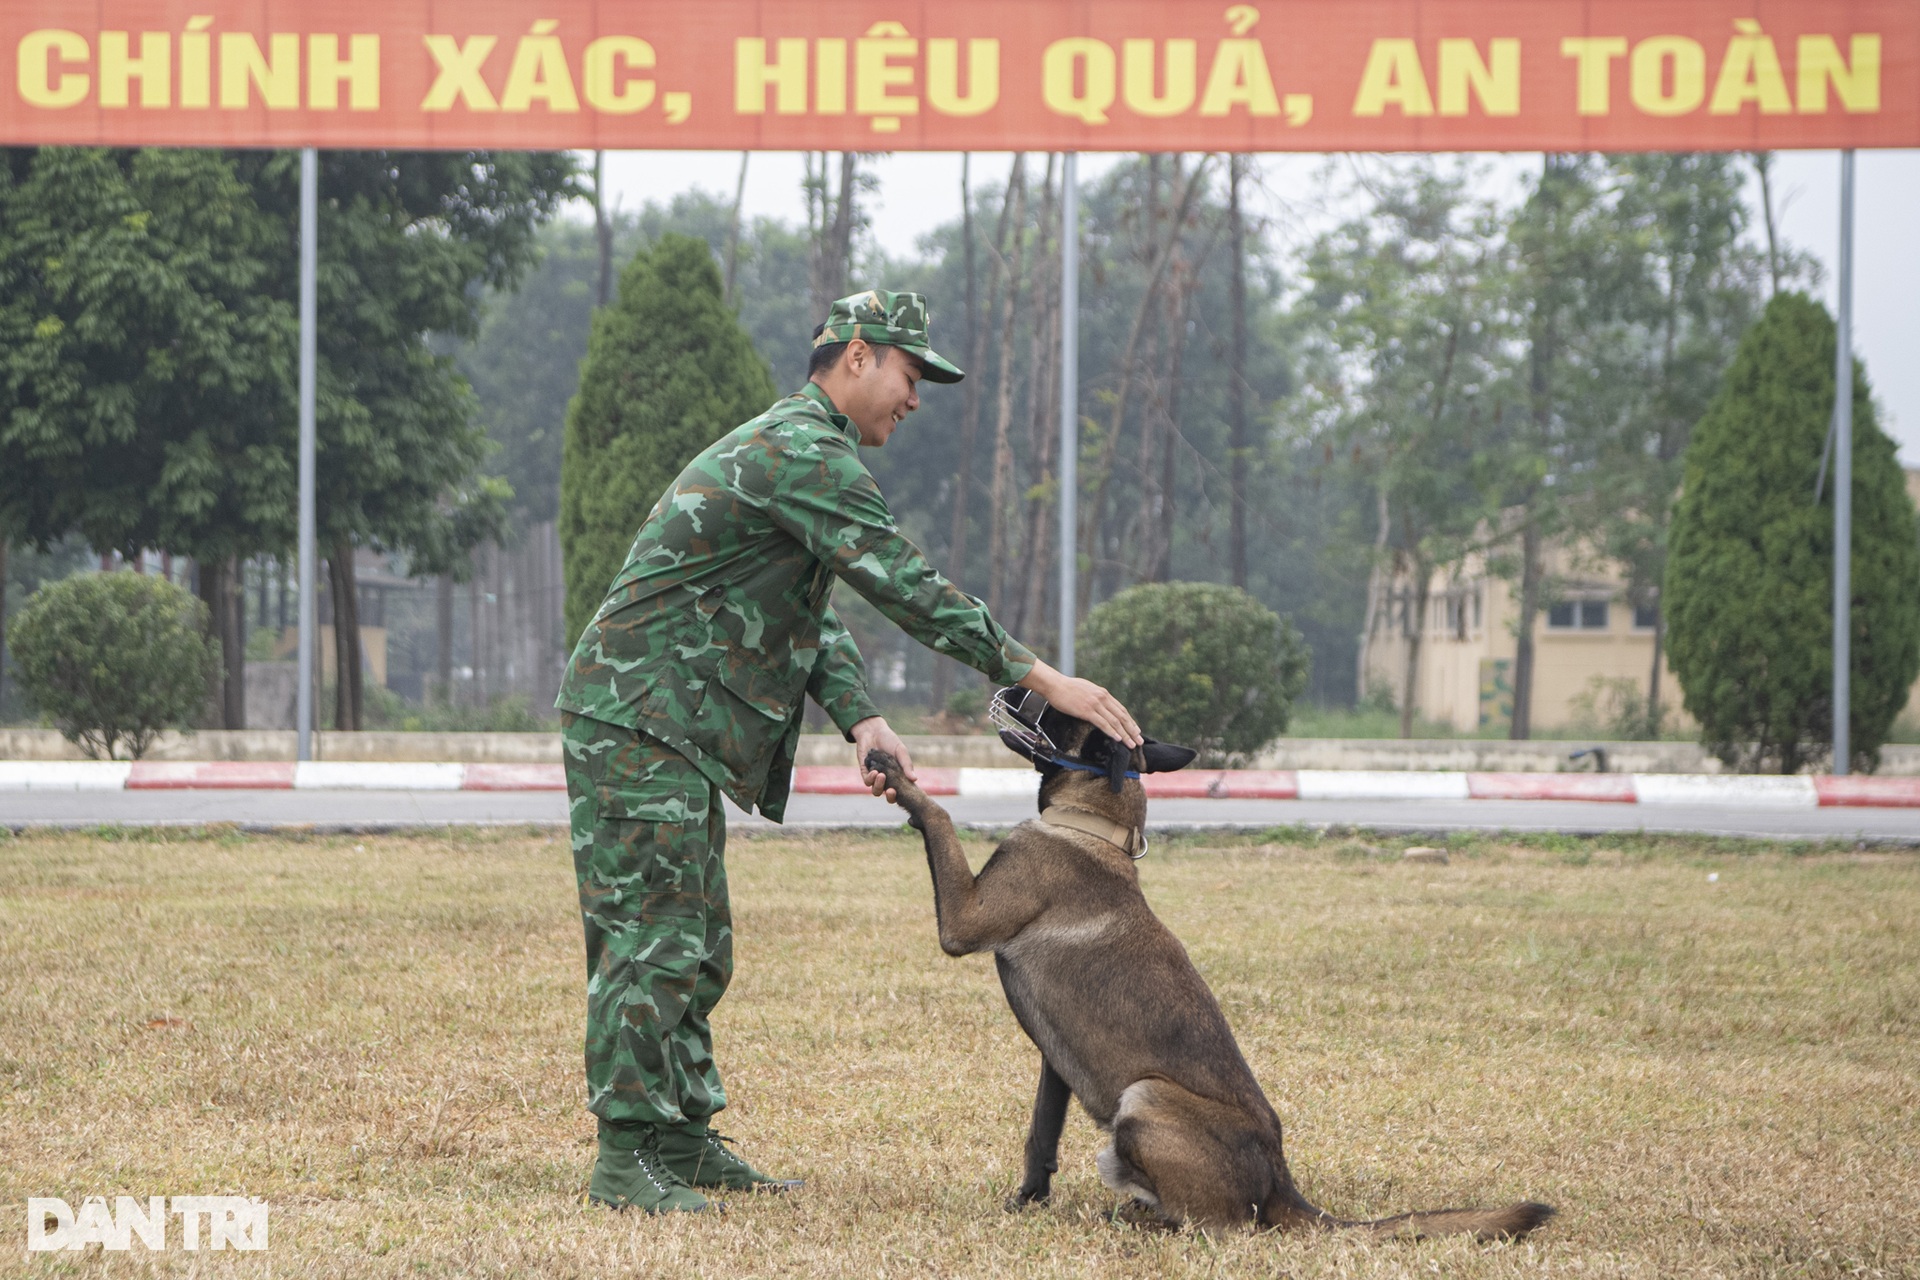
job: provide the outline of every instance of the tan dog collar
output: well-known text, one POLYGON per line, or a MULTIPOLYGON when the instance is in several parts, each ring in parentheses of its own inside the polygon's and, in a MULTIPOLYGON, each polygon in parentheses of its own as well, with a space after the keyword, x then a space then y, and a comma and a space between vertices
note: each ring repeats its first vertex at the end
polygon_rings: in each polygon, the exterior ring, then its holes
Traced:
POLYGON ((1048 825, 1076 830, 1097 837, 1119 848, 1135 861, 1144 857, 1148 850, 1148 842, 1144 831, 1118 823, 1086 810, 1062 806, 1054 806, 1041 810, 1039 818, 1048 825))

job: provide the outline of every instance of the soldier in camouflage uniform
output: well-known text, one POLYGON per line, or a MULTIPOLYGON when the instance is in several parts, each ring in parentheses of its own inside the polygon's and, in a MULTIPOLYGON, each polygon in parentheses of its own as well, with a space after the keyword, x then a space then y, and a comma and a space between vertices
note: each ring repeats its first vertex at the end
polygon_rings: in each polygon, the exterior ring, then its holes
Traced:
MULTIPOLYGON (((917 639, 1003 683, 1022 683, 1131 744, 1140 732, 1121 705, 1097 685, 1063 676, 1006 633, 979 602, 944 579, 899 531, 856 446, 880 446, 918 402, 917 381, 958 382, 964 374, 928 346, 925 302, 918 294, 871 291, 837 301, 817 334, 809 384, 716 441, 690 462, 644 520, 624 566, 573 653, 559 694, 576 872, 585 932, 589 982, 586 1050, 589 1108, 599 1120, 600 1151, 589 1196, 598 1202, 661 1211, 706 1208, 698 1188, 762 1189, 798 1186, 762 1175, 724 1145, 709 1123, 727 1100, 712 1054, 710 1016, 731 978, 731 929, 725 877, 723 795, 778 822, 787 800, 805 696, 817 701, 863 758, 874 747, 893 753, 913 777, 908 752, 871 701, 859 652, 829 602, 836 578, 847 583, 917 639)), ((877 795, 884 778, 865 775, 877 795)))

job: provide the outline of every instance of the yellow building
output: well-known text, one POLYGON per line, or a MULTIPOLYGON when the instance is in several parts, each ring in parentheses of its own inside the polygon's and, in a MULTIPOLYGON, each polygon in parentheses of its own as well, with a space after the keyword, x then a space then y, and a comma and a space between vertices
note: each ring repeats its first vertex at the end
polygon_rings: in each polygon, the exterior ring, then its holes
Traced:
MULTIPOLYGON (((1454 571, 1434 574, 1424 618, 1418 618, 1413 584, 1406 575, 1375 574, 1359 665, 1363 692, 1385 688, 1404 706, 1410 653, 1419 637, 1412 704, 1420 717, 1463 731, 1509 723, 1512 703, 1512 665, 1517 645, 1518 589, 1475 558, 1454 571)), ((1537 731, 1573 728, 1596 733, 1634 697, 1644 700, 1649 690, 1654 644, 1653 619, 1626 602, 1624 580, 1615 565, 1557 547, 1543 557, 1554 603, 1536 616, 1532 727, 1537 731)), ((1683 728, 1682 692, 1664 662, 1659 682, 1663 724, 1683 728)), ((1908 490, 1920 505, 1920 469, 1907 470, 1908 490)), ((1919 682, 1905 715, 1920 709, 1919 682)))

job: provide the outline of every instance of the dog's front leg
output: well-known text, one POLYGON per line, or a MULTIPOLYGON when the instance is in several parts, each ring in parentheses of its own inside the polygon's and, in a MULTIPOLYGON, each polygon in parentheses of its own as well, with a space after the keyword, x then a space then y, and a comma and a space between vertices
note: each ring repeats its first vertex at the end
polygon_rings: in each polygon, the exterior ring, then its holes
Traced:
POLYGON ((904 775, 894 757, 876 750, 868 754, 865 767, 886 775, 886 787, 895 793, 895 803, 907 811, 910 825, 922 831, 933 883, 936 913, 941 946, 949 955, 960 956, 998 945, 1014 936, 1032 917, 1034 906, 1025 896, 1003 892, 984 900, 954 829, 950 815, 904 775))
POLYGON ((1025 1151, 1025 1170, 1022 1182, 1015 1197, 1008 1207, 1015 1208, 1031 1203, 1044 1203, 1049 1199, 1051 1176, 1057 1169, 1058 1148, 1071 1094, 1067 1083, 1043 1056, 1031 1124, 1025 1151))

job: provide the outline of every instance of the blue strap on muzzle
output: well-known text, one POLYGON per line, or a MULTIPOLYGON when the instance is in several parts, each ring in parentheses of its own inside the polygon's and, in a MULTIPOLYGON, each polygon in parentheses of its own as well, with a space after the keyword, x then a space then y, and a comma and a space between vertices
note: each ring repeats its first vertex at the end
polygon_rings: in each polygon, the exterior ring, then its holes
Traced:
MULTIPOLYGON (((1072 770, 1108 776, 1111 771, 1107 768, 1056 757, 1048 757, 1048 761, 1052 764, 1072 770)), ((1126 778, 1138 779, 1142 776, 1138 771, 1128 770, 1123 773, 1126 778)))

